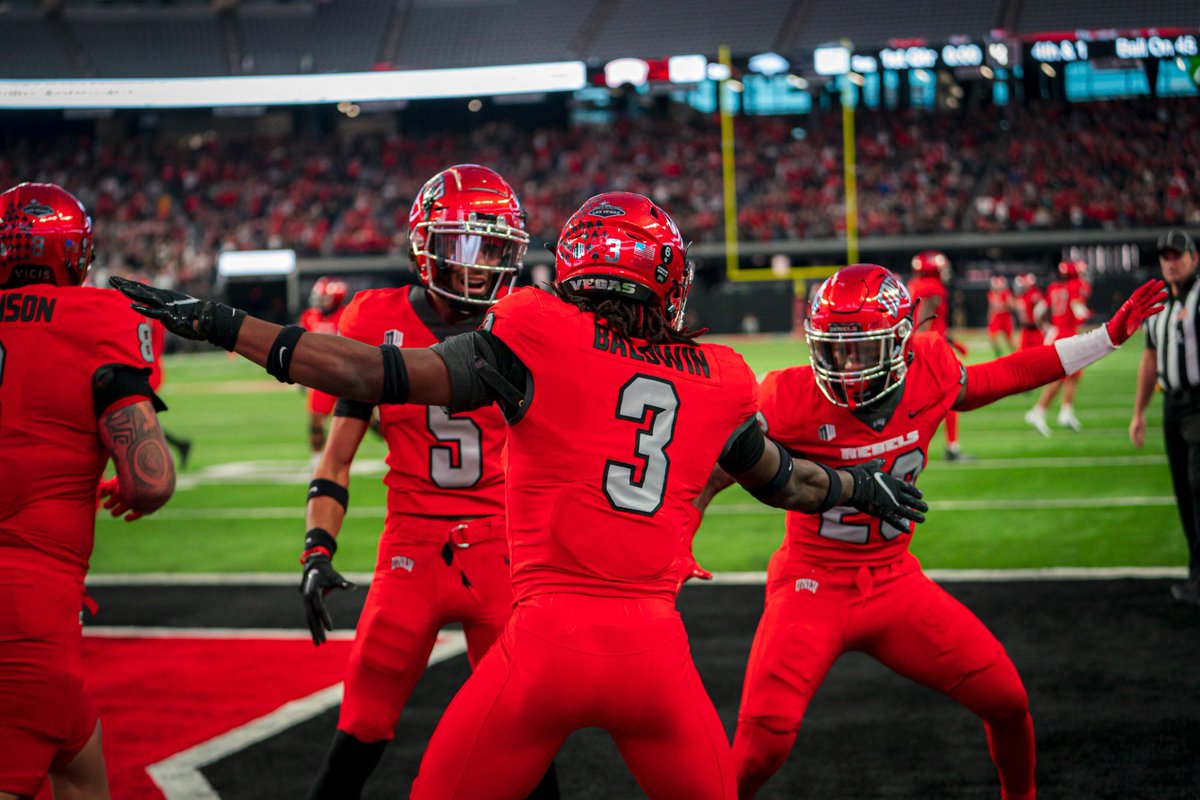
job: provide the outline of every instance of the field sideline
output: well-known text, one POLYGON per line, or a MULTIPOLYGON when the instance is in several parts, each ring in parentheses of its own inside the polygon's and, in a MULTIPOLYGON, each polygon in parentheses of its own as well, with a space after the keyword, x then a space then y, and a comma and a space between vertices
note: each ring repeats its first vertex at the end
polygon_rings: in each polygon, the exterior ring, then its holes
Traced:
MULTIPOLYGON (((977 459, 965 465, 945 463, 942 435, 935 437, 928 467, 918 482, 934 508, 915 536, 912 549, 931 569, 1035 569, 1055 567, 1177 567, 1185 562, 1184 547, 1160 436, 1161 405, 1156 399, 1148 416, 1148 447, 1136 451, 1126 438, 1141 337, 1135 337, 1123 350, 1086 370, 1077 399, 1077 413, 1086 429, 1080 434, 1058 429, 1050 439, 1038 435, 1020 418, 1036 395, 1018 396, 962 416, 960 426, 963 449, 977 459)), ((253 365, 215 352, 167 357, 163 396, 171 409, 161 418, 166 429, 195 440, 192 458, 169 505, 157 514, 129 524, 101 515, 91 573, 298 573, 297 557, 302 540, 304 487, 309 481, 304 400, 296 388, 278 384, 253 365)), ((783 533, 782 513, 760 506, 736 487, 717 497, 696 539, 696 555, 707 568, 724 572, 761 572, 783 533)), ((369 434, 360 450, 352 483, 350 512, 339 544, 338 567, 351 572, 370 572, 385 503, 382 442, 369 434)), ((740 350, 759 373, 806 359, 803 341, 789 337, 718 337, 740 350)), ((984 338, 967 336, 972 361, 992 357, 984 338)))

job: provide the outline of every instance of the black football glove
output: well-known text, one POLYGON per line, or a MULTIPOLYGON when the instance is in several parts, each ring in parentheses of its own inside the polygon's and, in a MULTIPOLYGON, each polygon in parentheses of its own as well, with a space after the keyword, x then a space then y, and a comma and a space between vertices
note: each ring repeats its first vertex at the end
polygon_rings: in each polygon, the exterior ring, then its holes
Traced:
POLYGON ((305 560, 300 589, 305 609, 307 623, 315 645, 319 645, 326 641, 326 631, 333 631, 332 620, 324 601, 325 596, 335 589, 348 590, 357 589, 356 585, 343 577, 332 565, 330 557, 321 553, 313 553, 305 560))
POLYGON ((910 522, 925 522, 924 511, 928 511, 928 505, 921 499, 922 493, 913 485, 882 471, 883 459, 878 458, 859 465, 842 468, 853 476, 855 486, 848 505, 878 518, 902 530, 911 530, 910 522))
POLYGON ((132 308, 145 316, 159 320, 166 329, 186 339, 207 341, 232 351, 236 344, 238 332, 246 316, 245 312, 223 304, 208 300, 203 300, 170 290, 156 288, 143 283, 114 276, 109 279, 109 284, 134 301, 132 308))

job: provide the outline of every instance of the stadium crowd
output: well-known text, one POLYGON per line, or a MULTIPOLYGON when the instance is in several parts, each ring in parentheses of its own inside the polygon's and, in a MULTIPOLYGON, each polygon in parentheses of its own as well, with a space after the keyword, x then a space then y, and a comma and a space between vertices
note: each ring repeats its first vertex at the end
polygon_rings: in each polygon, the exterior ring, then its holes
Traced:
MULTIPOLYGON (((153 277, 158 284, 203 292, 219 250, 289 247, 304 255, 403 254, 409 201, 426 176, 445 163, 474 160, 510 175, 530 215, 529 229, 536 243, 549 238, 580 199, 605 189, 645 193, 676 215, 686 235, 697 241, 720 239, 723 233, 719 128, 711 117, 674 103, 665 114, 625 118, 602 130, 584 125, 526 130, 511 122, 491 122, 463 133, 231 139, 201 134, 173 140, 147 132, 115 144, 97 139, 0 136, 0 186, 26 179, 56 182, 74 190, 95 215, 98 236, 107 244, 98 255, 99 270, 153 277)), ((1141 100, 1104 103, 991 107, 962 114, 863 111, 858 115, 859 229, 862 236, 1159 225, 1200 225, 1200 196, 1191 185, 1190 165, 1200 162, 1200 115, 1194 102, 1141 100)), ((743 117, 736 120, 739 224, 743 241, 832 237, 844 229, 840 113, 816 113, 802 117, 743 117)))

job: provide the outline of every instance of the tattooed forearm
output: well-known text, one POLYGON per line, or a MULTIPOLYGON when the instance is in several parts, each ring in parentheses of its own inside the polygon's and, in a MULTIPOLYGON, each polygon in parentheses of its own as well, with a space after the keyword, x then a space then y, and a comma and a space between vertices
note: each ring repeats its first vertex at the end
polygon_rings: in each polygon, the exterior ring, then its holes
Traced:
POLYGON ((149 401, 142 401, 111 412, 101 419, 100 429, 101 437, 113 459, 116 468, 121 495, 133 510, 146 514, 161 507, 173 493, 175 480, 174 467, 154 410, 149 401))

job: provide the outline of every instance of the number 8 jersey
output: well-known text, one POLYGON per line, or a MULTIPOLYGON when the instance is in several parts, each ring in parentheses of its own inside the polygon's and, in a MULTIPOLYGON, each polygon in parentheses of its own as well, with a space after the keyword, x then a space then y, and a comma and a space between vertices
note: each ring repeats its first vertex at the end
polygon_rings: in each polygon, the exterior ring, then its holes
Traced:
MULTIPOLYGON (((468 517, 504 514, 504 478, 500 461, 506 435, 504 417, 495 405, 450 415, 441 408, 412 405, 380 405, 379 410, 382 431, 388 445, 386 484, 388 512, 422 516, 468 517)), ((430 346, 450 336, 474 330, 479 318, 457 324, 447 324, 432 310, 424 287, 414 286, 393 289, 366 290, 356 293, 339 320, 339 334, 373 345, 388 343, 406 347, 430 346)))
MULTIPOLYGON (((914 482, 926 463, 933 434, 955 402, 964 381, 964 369, 941 334, 925 333, 912 337, 912 355, 900 398, 890 416, 872 420, 869 413, 858 415, 829 401, 820 391, 810 366, 798 366, 771 372, 761 382, 759 398, 768 436, 786 447, 794 455, 839 468, 882 457, 890 474, 914 482)), ((781 549, 772 560, 772 575, 791 566, 819 563, 825 566, 877 566, 896 560, 908 550, 911 534, 850 508, 837 506, 821 516, 786 511, 786 535, 781 549)))
POLYGON ((542 593, 561 592, 620 597, 675 596, 677 563, 685 531, 689 532, 699 513, 693 504, 732 432, 756 412, 756 380, 741 356, 728 347, 711 344, 654 344, 617 337, 589 314, 545 291, 527 287, 499 301, 485 317, 484 328, 503 341, 524 364, 530 385, 523 388, 526 401, 509 421, 507 477, 508 513, 514 591, 517 601, 542 593))

